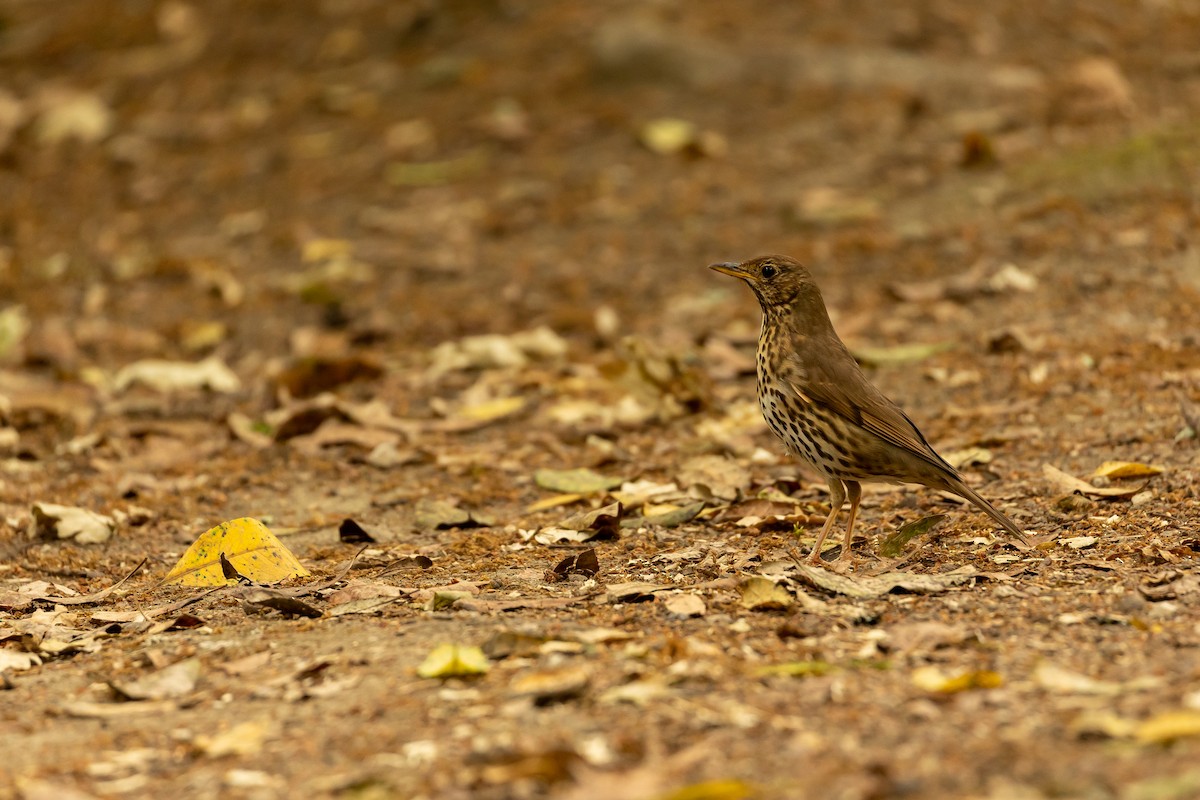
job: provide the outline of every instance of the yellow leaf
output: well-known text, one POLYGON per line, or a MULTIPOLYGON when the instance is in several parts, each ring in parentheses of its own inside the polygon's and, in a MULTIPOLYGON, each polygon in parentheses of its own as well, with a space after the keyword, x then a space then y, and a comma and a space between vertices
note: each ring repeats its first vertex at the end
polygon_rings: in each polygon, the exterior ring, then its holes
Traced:
POLYGON ((585 495, 577 493, 564 493, 548 497, 530 504, 526 509, 527 512, 535 512, 566 505, 570 505, 584 499, 585 495))
POLYGON ((425 678, 444 678, 473 676, 485 674, 491 668, 487 657, 479 647, 450 644, 441 644, 430 652, 417 670, 419 676, 425 678))
POLYGON ((974 689, 987 689, 998 688, 1003 685, 1003 678, 997 672, 985 670, 968 670, 955 675, 948 675, 935 667, 927 666, 916 669, 912 675, 912 681, 917 687, 929 692, 948 694, 974 689))
POLYGON ((764 676, 775 675, 793 677, 807 677, 827 675, 837 670, 836 666, 828 662, 819 661, 791 661, 762 667, 757 670, 757 674, 764 676))
POLYGON ((277 583, 289 577, 303 577, 311 575, 262 522, 251 518, 239 518, 219 525, 207 531, 196 540, 163 581, 191 586, 222 586, 233 581, 224 576, 220 561, 222 553, 240 574, 258 583, 277 583))
POLYGON ((1093 477, 1101 476, 1111 479, 1116 479, 1132 477, 1146 477, 1159 474, 1164 471, 1164 467, 1136 462, 1114 461, 1105 461, 1094 471, 1093 477))
POLYGON ((737 779, 718 779, 690 785, 661 796, 661 800, 744 800, 758 795, 755 788, 737 779))
POLYGON ((1134 734, 1136 739, 1143 743, 1166 743, 1182 738, 1200 736, 1200 710, 1179 710, 1162 713, 1138 725, 1134 734))
POLYGON ((697 141, 698 133, 694 125, 688 121, 672 118, 660 118, 646 123, 639 132, 639 139, 646 148, 657 154, 666 155, 680 152, 697 141))
POLYGON ((461 408, 458 412, 459 418, 480 422, 486 422, 500 419, 511 415, 523 409, 527 401, 521 397, 507 397, 494 399, 461 408))
POLYGON ((338 258, 348 258, 352 252, 353 246, 351 241, 326 238, 315 238, 304 243, 302 253, 302 260, 306 263, 322 262, 338 258))

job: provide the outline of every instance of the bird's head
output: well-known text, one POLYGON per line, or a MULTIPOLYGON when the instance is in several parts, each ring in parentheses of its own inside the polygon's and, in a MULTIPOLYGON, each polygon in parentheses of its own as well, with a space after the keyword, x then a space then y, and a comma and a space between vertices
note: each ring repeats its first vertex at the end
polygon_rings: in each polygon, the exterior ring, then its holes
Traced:
POLYGON ((777 255, 770 255, 738 263, 727 262, 710 265, 710 269, 744 280, 755 293, 764 311, 775 308, 792 306, 800 296, 815 295, 818 300, 820 296, 812 276, 804 266, 790 257, 777 255))

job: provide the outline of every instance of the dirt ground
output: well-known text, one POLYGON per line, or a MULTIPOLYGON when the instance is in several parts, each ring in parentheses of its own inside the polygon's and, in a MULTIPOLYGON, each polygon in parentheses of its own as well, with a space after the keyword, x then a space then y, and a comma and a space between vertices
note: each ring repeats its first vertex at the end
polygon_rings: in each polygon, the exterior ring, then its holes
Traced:
POLYGON ((0 797, 338 797, 731 800, 735 798, 1072 798, 1170 800, 1200 797, 1200 239, 1200 6, 1187 0, 975 3, 525 1, 107 2, 0 0, 0 797), (836 326, 876 383, 912 415, 931 442, 1038 542, 1020 550, 971 507, 916 487, 869 486, 849 568, 799 566, 828 510, 826 487, 775 442, 754 406, 753 351, 760 314, 749 290, 705 266, 774 252, 804 260, 822 286, 836 326), (191 543, 220 521, 260 518, 311 571, 275 609, 245 584, 210 590, 160 583, 191 543), (34 503, 82 508, 103 516, 97 543, 55 538, 66 527, 35 523, 34 503), (884 540, 933 513, 947 518, 894 551, 884 540), (442 644, 459 647, 466 676, 425 661, 442 644), (352 518, 375 542, 339 534, 352 518))

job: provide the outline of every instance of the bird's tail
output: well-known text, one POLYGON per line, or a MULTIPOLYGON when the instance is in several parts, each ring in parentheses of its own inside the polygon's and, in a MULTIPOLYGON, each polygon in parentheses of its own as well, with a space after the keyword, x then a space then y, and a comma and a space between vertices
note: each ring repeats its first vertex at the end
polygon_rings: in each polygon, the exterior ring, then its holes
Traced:
POLYGON ((994 506, 963 482, 959 480, 951 490, 969 500, 977 507, 986 513, 1002 527, 1027 546, 1032 546, 1031 542, 1010 518, 998 510, 994 506))

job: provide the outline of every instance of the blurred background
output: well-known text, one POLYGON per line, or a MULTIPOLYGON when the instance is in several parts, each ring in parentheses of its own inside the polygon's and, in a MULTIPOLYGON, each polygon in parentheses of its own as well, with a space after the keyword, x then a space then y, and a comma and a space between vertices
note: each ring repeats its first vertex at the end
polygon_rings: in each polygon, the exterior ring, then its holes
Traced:
POLYGON ((590 337, 598 308, 611 308, 619 332, 713 324, 713 313, 754 316, 704 265, 779 250, 809 262, 836 308, 864 312, 885 299, 883 284, 899 277, 918 280, 1013 262, 1062 285, 1009 309, 1014 320, 1084 281, 1093 292, 1141 263, 1178 255, 1195 226, 1200 9, 1188 2, 934 2, 890 4, 831 2, 370 2, 0 2, 0 289, 31 316, 90 326, 76 354, 41 353, 65 371, 185 348, 189 324, 223 319, 230 351, 280 347, 295 326, 328 322, 366 327, 398 346, 428 346, 449 337, 547 324, 565 335, 590 337))

